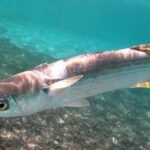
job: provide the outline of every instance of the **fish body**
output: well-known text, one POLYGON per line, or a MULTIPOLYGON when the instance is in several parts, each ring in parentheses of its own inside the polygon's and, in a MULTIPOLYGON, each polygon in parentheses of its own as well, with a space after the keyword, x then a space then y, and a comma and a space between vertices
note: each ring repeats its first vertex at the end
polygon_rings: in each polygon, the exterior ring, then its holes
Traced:
POLYGON ((87 106, 88 103, 85 98, 106 92, 124 88, 129 88, 138 84, 138 86, 144 86, 143 84, 139 84, 148 81, 150 78, 150 45, 141 45, 135 47, 111 51, 107 51, 94 53, 84 54, 70 58, 62 60, 49 64, 43 64, 34 68, 34 69, 17 74, 6 79, 0 82, 0 117, 9 117, 29 115, 38 112, 48 109, 52 108, 63 107, 78 107, 87 106))

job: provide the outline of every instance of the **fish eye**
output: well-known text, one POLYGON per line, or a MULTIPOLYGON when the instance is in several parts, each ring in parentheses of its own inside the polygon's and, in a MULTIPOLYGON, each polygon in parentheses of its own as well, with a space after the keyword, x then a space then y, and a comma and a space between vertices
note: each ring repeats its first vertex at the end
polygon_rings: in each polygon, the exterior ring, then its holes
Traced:
POLYGON ((3 111, 8 109, 8 103, 6 102, 0 102, 0 111, 3 111))
POLYGON ((7 99, 3 97, 4 98, 0 98, 0 111, 3 111, 8 110, 9 106, 8 101, 7 99))

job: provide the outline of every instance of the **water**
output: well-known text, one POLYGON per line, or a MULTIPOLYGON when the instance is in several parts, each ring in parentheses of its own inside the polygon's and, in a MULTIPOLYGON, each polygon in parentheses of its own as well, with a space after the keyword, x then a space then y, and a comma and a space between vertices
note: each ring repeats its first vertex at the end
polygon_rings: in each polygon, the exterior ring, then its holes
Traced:
POLYGON ((1 0, 0 11, 0 24, 1 36, 8 38, 15 44, 20 47, 29 47, 33 49, 31 50, 47 53, 57 58, 62 58, 82 53, 110 49, 122 48, 141 43, 148 43, 150 39, 150 32, 149 27, 150 21, 149 17, 150 11, 150 4, 149 0, 143 0, 139 1, 133 0, 131 2, 124 0, 120 3, 120 0, 115 0, 113 3, 109 0, 102 1, 96 0, 83 0, 81 3, 81 0, 72 1, 68 0, 58 1, 60 0, 45 0, 44 2, 41 0, 28 0, 24 1, 12 0, 1 0))
POLYGON ((88 52, 103 48, 104 47, 104 43, 107 44, 104 41, 94 38, 90 40, 90 38, 72 34, 68 32, 68 33, 58 29, 55 27, 45 27, 33 24, 34 23, 18 22, 18 20, 16 24, 16 22, 4 19, 1 19, 0 25, 1 35, 3 37, 10 39, 12 44, 13 43, 22 48, 33 49, 31 50, 36 51, 48 54, 56 58, 65 58, 70 56, 88 52))
MULTIPOLYGON (((144 43, 150 43, 150 16, 150 0, 131 1, 125 0, 121 1, 117 0, 113 1, 109 0, 78 0, 74 1, 70 0, 44 0, 46 1, 38 0, 1 0, 0 5, 0 80, 13 74, 26 70, 45 62, 52 62, 58 59, 67 57, 82 53, 127 47, 133 45, 144 43)), ((30 116, 21 118, 1 118, 0 129, 0 149, 36 149, 52 150, 56 149, 73 150, 114 150, 123 150, 127 149, 134 150, 148 150, 150 146, 150 102, 149 100, 150 94, 149 90, 131 90, 125 90, 115 91, 89 98, 91 104, 90 108, 79 109, 67 108, 63 108, 55 110, 51 110, 30 116)))

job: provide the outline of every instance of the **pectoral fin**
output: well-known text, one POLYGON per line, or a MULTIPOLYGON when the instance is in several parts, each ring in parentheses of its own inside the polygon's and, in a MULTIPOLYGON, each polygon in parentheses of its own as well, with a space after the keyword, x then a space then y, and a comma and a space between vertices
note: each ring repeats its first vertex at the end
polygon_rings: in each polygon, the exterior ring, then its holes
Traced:
POLYGON ((66 88, 71 86, 81 79, 83 76, 84 75, 78 75, 76 76, 70 77, 66 79, 59 81, 53 84, 48 87, 48 91, 52 93, 60 93, 64 91, 65 88, 66 90, 66 88))
POLYGON ((142 82, 137 84, 132 87, 133 88, 150 88, 150 81, 144 81, 146 82, 142 82))

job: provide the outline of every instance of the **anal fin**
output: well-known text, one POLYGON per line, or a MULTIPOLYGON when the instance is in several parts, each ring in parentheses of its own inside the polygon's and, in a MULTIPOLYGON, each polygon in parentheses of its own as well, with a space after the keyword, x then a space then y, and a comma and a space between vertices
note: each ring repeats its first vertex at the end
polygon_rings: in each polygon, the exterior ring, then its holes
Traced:
POLYGON ((82 100, 76 100, 68 103, 63 106, 67 107, 85 107, 89 106, 89 102, 85 99, 80 99, 82 100))
POLYGON ((133 88, 150 88, 150 81, 144 81, 146 82, 142 82, 137 84, 132 87, 133 88))

